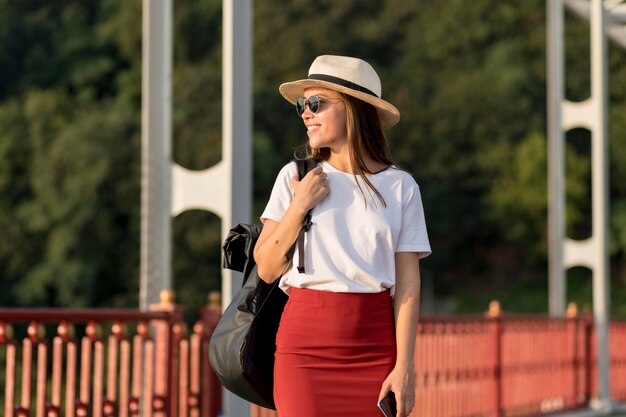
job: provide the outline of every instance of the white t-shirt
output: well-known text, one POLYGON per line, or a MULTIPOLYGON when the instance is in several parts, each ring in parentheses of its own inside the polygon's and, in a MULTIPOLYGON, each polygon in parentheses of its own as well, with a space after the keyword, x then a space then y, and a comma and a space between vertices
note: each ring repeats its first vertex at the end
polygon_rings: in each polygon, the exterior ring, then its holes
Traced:
MULTIPOLYGON (((328 175, 327 179, 330 192, 312 211, 312 226, 305 235, 305 274, 297 271, 298 249, 294 253, 293 266, 281 279, 280 287, 288 293, 290 287, 306 288, 336 292, 374 293, 383 291, 388 288, 395 289, 395 252, 418 252, 421 259, 431 253, 419 188, 412 176, 406 172, 393 167, 368 177, 385 200, 386 207, 364 182, 359 180, 363 194, 357 185, 354 175, 339 170, 325 161, 319 164, 328 175)), ((280 170, 268 203, 260 219, 280 221, 290 204, 294 194, 292 178, 297 172, 296 163, 289 163, 280 170)))

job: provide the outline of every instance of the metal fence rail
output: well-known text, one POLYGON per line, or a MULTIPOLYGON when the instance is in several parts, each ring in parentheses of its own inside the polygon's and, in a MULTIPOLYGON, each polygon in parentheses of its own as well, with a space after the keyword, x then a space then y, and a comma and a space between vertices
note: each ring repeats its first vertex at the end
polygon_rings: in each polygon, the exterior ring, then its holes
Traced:
POLYGON ((219 310, 208 308, 201 312, 202 317, 194 326, 191 334, 187 335, 181 308, 171 304, 171 297, 165 296, 161 304, 152 306, 150 312, 120 309, 0 309, 0 376, 4 382, 0 406, 5 417, 75 417, 143 416, 147 417, 176 416, 185 417, 216 416, 220 409, 220 387, 210 369, 208 362, 208 340, 219 317, 219 310), (54 329, 47 337, 46 327, 54 329))
MULTIPOLYGON (((511 316, 502 314, 495 303, 485 316, 450 316, 421 318, 418 327, 415 357, 416 405, 411 417, 460 417, 487 416, 491 417, 532 416, 585 406, 597 392, 595 342, 591 317, 574 313, 566 318, 551 318, 543 316, 511 316)), ((611 382, 612 399, 626 401, 626 321, 613 321, 610 326, 611 382)), ((252 417, 278 417, 275 412, 252 405, 252 417)))
MULTIPOLYGON (((217 417, 221 409, 221 387, 210 369, 208 358, 208 341, 221 313, 217 295, 211 305, 200 312, 200 318, 188 333, 182 318, 182 309, 166 297, 149 312, 114 309, 0 309, 0 382, 0 414, 9 417, 69 417, 82 416, 105 417, 217 417)), ((419 322, 415 355, 416 405, 412 417, 529 416, 585 406, 597 393, 595 337, 591 317, 573 314, 566 318, 502 315, 494 304, 486 316, 458 316, 424 317, 419 322)), ((626 321, 613 320, 610 326, 611 395, 614 400, 626 400, 626 321)), ((252 417, 277 417, 273 411, 251 406, 252 417)))

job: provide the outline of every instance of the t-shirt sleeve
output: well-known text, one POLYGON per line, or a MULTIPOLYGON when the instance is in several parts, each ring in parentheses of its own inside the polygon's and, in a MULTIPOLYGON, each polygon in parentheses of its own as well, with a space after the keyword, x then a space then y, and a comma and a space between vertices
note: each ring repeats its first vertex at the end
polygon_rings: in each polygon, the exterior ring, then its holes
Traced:
POLYGON ((419 257, 423 258, 431 254, 431 248, 429 242, 426 225, 424 212, 419 187, 415 182, 409 189, 406 194, 406 198, 403 204, 402 217, 402 224, 396 247, 396 252, 415 252, 419 253, 419 257))
POLYGON ((291 203, 293 196, 293 189, 292 178, 296 173, 297 168, 294 163, 289 163, 282 168, 277 177, 275 182, 268 202, 261 216, 261 221, 268 219, 276 221, 280 221, 291 203))

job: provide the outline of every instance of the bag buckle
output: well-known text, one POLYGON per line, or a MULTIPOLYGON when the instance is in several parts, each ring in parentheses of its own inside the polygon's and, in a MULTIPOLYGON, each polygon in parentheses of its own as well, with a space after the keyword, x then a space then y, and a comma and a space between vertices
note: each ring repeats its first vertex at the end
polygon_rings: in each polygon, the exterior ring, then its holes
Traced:
POLYGON ((305 216, 305 217, 302 224, 302 228, 305 232, 309 230, 313 223, 312 222, 312 216, 310 212, 305 216))

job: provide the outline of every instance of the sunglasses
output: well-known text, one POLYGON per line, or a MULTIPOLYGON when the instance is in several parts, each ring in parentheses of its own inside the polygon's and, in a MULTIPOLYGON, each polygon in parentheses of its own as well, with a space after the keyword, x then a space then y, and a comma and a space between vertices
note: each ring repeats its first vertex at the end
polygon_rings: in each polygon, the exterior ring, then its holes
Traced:
POLYGON ((317 113, 320 107, 322 100, 321 98, 315 95, 312 95, 307 98, 301 97, 296 100, 296 110, 298 115, 301 116, 305 110, 308 104, 309 110, 313 113, 317 113))

